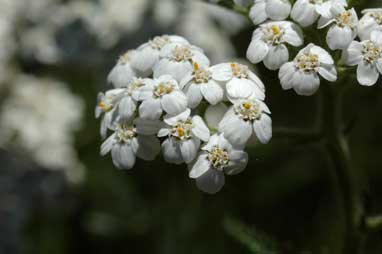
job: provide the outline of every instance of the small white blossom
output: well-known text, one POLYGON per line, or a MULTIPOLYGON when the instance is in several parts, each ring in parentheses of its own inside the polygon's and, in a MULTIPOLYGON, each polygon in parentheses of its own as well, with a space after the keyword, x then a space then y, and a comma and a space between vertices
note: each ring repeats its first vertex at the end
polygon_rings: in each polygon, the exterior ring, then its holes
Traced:
POLYGON ((226 83, 227 98, 232 101, 236 99, 244 98, 248 98, 252 96, 256 97, 257 99, 264 100, 265 96, 265 88, 263 82, 245 65, 233 62, 234 63, 224 63, 220 64, 210 67, 212 74, 212 78, 215 80, 226 83))
POLYGON ((343 59, 345 63, 351 66, 358 65, 357 72, 357 79, 360 84, 366 86, 371 86, 375 84, 379 78, 379 74, 382 74, 382 31, 372 31, 370 40, 365 40, 361 42, 355 41, 352 42, 347 50, 343 52, 343 59))
POLYGON ((137 53, 134 51, 128 51, 120 57, 117 63, 112 69, 109 74, 107 79, 109 84, 110 83, 115 87, 126 87, 133 79, 133 78, 138 76, 137 71, 132 67, 131 62, 131 58, 137 53))
POLYGON ((251 62, 255 64, 263 61, 265 66, 271 70, 276 70, 280 68, 282 64, 286 63, 289 59, 289 53, 286 44, 289 44, 295 47, 300 47, 303 43, 303 35, 301 29, 293 23, 288 21, 280 21, 278 22, 269 22, 261 25, 254 31, 251 42, 247 51, 247 57, 251 62))
POLYGON ((113 89, 106 92, 105 94, 101 92, 98 95, 97 101, 97 105, 95 109, 95 114, 96 118, 98 118, 102 116, 101 123, 100 133, 102 138, 105 138, 107 133, 107 129, 112 126, 113 117, 118 104, 122 97, 125 89, 119 88, 115 89, 113 89))
POLYGON ((190 116, 191 111, 188 109, 178 115, 174 116, 165 116, 164 119, 166 126, 159 130, 158 137, 168 137, 162 144, 164 158, 167 162, 172 163, 179 164, 184 162, 189 163, 195 159, 200 146, 201 141, 208 142, 210 135, 209 130, 200 116, 190 116))
POLYGON ((221 120, 222 120, 228 109, 228 108, 224 103, 220 103, 216 105, 209 105, 206 110, 204 115, 204 119, 205 119, 207 125, 211 130, 216 132, 218 129, 219 124, 221 120))
POLYGON ((364 15, 360 20, 358 26, 358 34, 361 40, 366 40, 370 39, 371 32, 378 29, 382 30, 382 8, 377 8, 373 9, 366 9, 362 11, 362 15, 363 13, 364 15))
POLYGON ((190 166, 189 177, 195 179, 196 179, 196 184, 199 189, 210 194, 214 194, 221 190, 225 183, 225 174, 230 175, 237 174, 244 170, 248 162, 248 154, 242 150, 237 150, 226 140, 222 134, 218 135, 216 134, 211 137, 209 141, 202 149, 196 161, 190 166))
POLYGON ((357 35, 358 19, 357 14, 354 9, 346 10, 345 7, 339 4, 335 4, 331 7, 331 11, 332 15, 330 18, 321 17, 319 21, 318 28, 320 29, 326 27, 330 25, 330 27, 326 37, 326 41, 328 45, 331 50, 342 49, 346 49, 357 35))
POLYGON ((331 14, 331 9, 334 4, 339 4, 343 6, 347 6, 346 0, 297 0, 294 5, 292 9, 291 14, 292 19, 301 25, 301 26, 306 27, 312 25, 318 18, 320 16, 327 18, 331 18, 332 12, 331 14))
POLYGON ((155 135, 160 126, 160 121, 155 121, 140 119, 139 118, 134 120, 134 122, 123 122, 117 123, 115 127, 113 128, 115 132, 105 140, 101 147, 100 155, 104 156, 111 151, 113 163, 118 169, 130 169, 135 165, 136 157, 138 157, 144 160, 154 160, 160 150, 160 143, 158 139, 155 135))
POLYGON ((211 105, 215 105, 223 100, 224 95, 224 91, 223 87, 219 83, 219 82, 213 79, 213 74, 211 68, 205 68, 201 67, 196 63, 194 63, 194 70, 185 76, 180 83, 181 88, 182 88, 186 95, 188 100, 188 106, 193 109, 199 105, 203 98, 211 105))
POLYGON ((168 115, 176 115, 186 110, 187 106, 187 98, 183 92, 180 89, 176 80, 175 81, 171 75, 165 75, 153 80, 147 80, 145 86, 141 90, 140 97, 143 101, 139 108, 140 117, 147 119, 159 119, 164 110, 168 115))
POLYGON ((148 73, 152 72, 152 69, 157 62, 158 62, 160 57, 160 53, 163 47, 171 43, 179 45, 189 45, 189 42, 181 36, 171 35, 164 35, 162 36, 157 36, 148 42, 140 46, 136 51, 136 57, 132 58, 131 62, 134 67, 138 70, 144 73, 148 73))
POLYGON ((295 58, 293 62, 288 62, 281 67, 279 73, 279 77, 282 88, 285 90, 293 88, 297 94, 308 96, 314 94, 318 90, 320 83, 319 74, 325 79, 332 82, 336 81, 337 77, 337 73, 334 65, 334 61, 328 52, 320 47, 313 44, 310 44, 300 51, 295 58))
POLYGON ((279 20, 284 20, 289 16, 291 9, 291 3, 287 0, 254 0, 254 5, 251 7, 249 15, 255 25, 261 24, 262 23, 268 19, 281 21, 279 20))
POLYGON ((272 136, 272 121, 269 115, 270 111, 264 102, 250 98, 246 99, 238 100, 226 113, 219 125, 219 131, 224 134, 224 137, 232 144, 239 147, 243 147, 254 134, 261 143, 268 143, 272 136))
POLYGON ((153 68, 154 74, 154 78, 157 78, 163 75, 172 75, 179 83, 184 77, 184 76, 193 70, 193 64, 196 63, 201 67, 208 67, 210 63, 208 58, 204 55, 203 50, 195 46, 185 45, 180 45, 176 43, 172 43, 163 47, 161 51, 161 60, 155 64, 153 68))

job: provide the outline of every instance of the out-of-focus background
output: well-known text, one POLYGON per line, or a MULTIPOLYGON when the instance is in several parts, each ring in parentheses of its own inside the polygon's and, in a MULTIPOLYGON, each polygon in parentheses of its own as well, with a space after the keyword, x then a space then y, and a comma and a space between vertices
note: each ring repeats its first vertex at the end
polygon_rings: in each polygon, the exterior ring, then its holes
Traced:
MULTIPOLYGON (((178 34, 204 49, 213 63, 244 58, 254 28, 248 19, 223 8, 193 0, 0 0, 0 254, 37 253, 42 254, 129 253, 339 253, 346 242, 344 238, 344 211, 337 179, 327 154, 316 144, 300 144, 292 138, 276 136, 269 145, 256 146, 250 149, 250 163, 242 174, 229 178, 221 193, 211 196, 200 192, 188 177, 186 167, 166 165, 160 157, 154 162, 139 161, 132 171, 120 171, 114 168, 109 157, 100 157, 99 122, 93 117, 97 93, 107 89, 106 77, 119 55, 128 49, 135 48, 156 35, 167 34, 178 34)), ((351 125, 348 135, 350 141, 353 162, 367 215, 376 216, 382 212, 382 118, 382 83, 364 89, 352 78, 345 99, 346 107, 345 118, 351 125)), ((317 115, 316 103, 320 94, 306 98, 282 91, 277 78, 277 72, 266 72, 260 63, 257 70, 267 87, 267 102, 273 113, 274 128, 296 127, 311 128, 317 115)), ((363 253, 382 253, 382 232, 378 228, 363 234, 363 253)), ((382 7, 380 0, 357 1, 358 14, 362 8, 382 7)))

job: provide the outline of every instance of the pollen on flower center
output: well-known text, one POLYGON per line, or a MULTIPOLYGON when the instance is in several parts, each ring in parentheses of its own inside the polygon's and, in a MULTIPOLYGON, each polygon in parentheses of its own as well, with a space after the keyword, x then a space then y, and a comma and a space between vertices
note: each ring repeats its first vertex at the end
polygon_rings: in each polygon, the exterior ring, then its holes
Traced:
POLYGON ((218 147, 219 146, 214 146, 208 154, 207 158, 213 167, 214 168, 219 171, 222 171, 229 163, 229 155, 227 151, 218 147))
POLYGON ((207 70, 203 68, 199 68, 199 65, 196 63, 194 63, 193 79, 195 83, 199 83, 197 84, 204 83, 208 83, 208 82, 211 78, 211 73, 207 70))
POLYGON ((193 125, 192 121, 190 118, 185 121, 178 121, 175 126, 171 129, 171 135, 181 140, 188 139, 192 138, 191 137, 191 133, 193 125))
POLYGON ((378 12, 371 12, 370 15, 373 19, 374 17, 374 19, 378 25, 382 25, 382 11, 378 12))
POLYGON ((131 126, 126 124, 118 124, 116 130, 116 134, 117 132, 116 138, 119 143, 123 143, 127 142, 131 139, 133 138, 137 135, 135 126, 131 126))
POLYGON ((231 65, 230 65, 233 75, 238 78, 248 78, 248 67, 244 65, 236 63, 231 63, 231 65))
POLYGON ((154 37, 154 39, 149 42, 151 47, 152 48, 157 50, 161 50, 164 46, 170 42, 170 40, 169 36, 163 35, 165 36, 158 36, 154 37))
POLYGON ((175 61, 180 62, 184 61, 188 61, 192 60, 193 54, 191 51, 189 47, 185 46, 176 46, 173 50, 172 52, 173 58, 175 61))
POLYGON ((264 37, 263 37, 266 42, 273 44, 280 44, 282 39, 282 37, 284 34, 284 29, 277 25, 272 25, 268 27, 264 33, 264 37))
POLYGON ((174 91, 174 84, 173 84, 169 82, 165 83, 161 83, 155 88, 154 93, 154 94, 156 97, 160 97, 170 93, 174 91))
POLYGON ((353 28, 355 26, 355 22, 354 24, 352 14, 350 11, 344 11, 335 18, 336 24, 341 27, 345 27, 347 26, 353 28))
POLYGON ((128 85, 126 90, 128 95, 132 95, 133 92, 144 86, 144 84, 142 80, 143 79, 137 78, 136 78, 128 85))
POLYGON ((308 72, 312 72, 316 70, 319 66, 318 57, 316 54, 311 54, 307 53, 309 54, 304 54, 298 57, 296 63, 296 67, 301 71, 308 72))
POLYGON ((260 118, 261 114, 261 112, 260 105, 255 101, 245 101, 239 104, 234 107, 235 113, 239 115, 240 118, 246 121, 252 121, 260 118))
POLYGON ((120 56, 119 61, 118 59, 118 64, 125 64, 129 62, 129 56, 130 52, 129 51, 120 56))
POLYGON ((380 48, 372 42, 371 41, 368 41, 363 45, 364 47, 362 52, 363 56, 364 62, 369 63, 375 62, 378 59, 382 56, 382 52, 381 48, 380 48))

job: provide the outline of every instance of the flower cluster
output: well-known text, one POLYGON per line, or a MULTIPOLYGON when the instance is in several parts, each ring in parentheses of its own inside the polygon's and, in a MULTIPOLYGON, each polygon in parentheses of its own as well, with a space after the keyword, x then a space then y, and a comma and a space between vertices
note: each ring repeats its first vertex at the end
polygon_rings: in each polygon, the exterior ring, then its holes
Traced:
POLYGON ((144 160, 154 160, 161 151, 166 162, 176 164, 187 163, 189 171, 189 177, 195 179, 198 188, 209 193, 216 193, 223 187, 226 175, 237 174, 246 168, 248 156, 244 149, 247 143, 257 140, 262 143, 267 143, 272 137, 272 122, 270 116, 270 111, 264 102, 265 96, 265 88, 263 82, 246 66, 237 62, 223 63, 211 66, 210 61, 201 49, 191 44, 183 37, 172 35, 157 36, 141 46, 122 55, 108 76, 108 81, 115 88, 99 94, 96 109, 96 117, 101 117, 101 136, 106 139, 101 147, 101 156, 110 152, 115 166, 121 169, 131 169, 134 165, 137 157, 144 160), (113 134, 106 138, 109 131, 113 134))
POLYGON ((279 79, 283 89, 294 89, 297 94, 308 96, 313 94, 318 90, 320 83, 320 76, 330 82, 335 82, 337 78, 336 62, 325 48, 342 51, 342 63, 348 66, 358 65, 357 74, 358 81, 361 85, 370 86, 376 83, 382 70, 382 9, 367 9, 362 12, 364 16, 359 20, 354 8, 349 8, 346 0, 298 0, 292 5, 289 0, 254 0, 249 15, 255 25, 259 25, 254 31, 251 42, 247 51, 247 58, 254 64, 261 62, 270 70, 279 70, 279 79), (290 53, 288 48, 294 47, 298 48, 304 45, 303 33, 300 27, 307 27, 313 25, 316 21, 318 29, 328 28, 326 36, 326 45, 317 45, 310 43, 300 50, 293 60, 289 61, 290 53), (290 16, 294 22, 285 20, 290 16), (357 35, 362 42, 355 41, 357 35))

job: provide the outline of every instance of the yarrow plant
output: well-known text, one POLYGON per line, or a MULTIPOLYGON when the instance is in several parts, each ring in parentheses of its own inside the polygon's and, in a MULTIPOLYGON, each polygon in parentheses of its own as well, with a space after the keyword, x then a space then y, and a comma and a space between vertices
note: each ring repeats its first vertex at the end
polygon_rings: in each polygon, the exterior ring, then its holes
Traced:
MULTIPOLYGON (((144 160, 154 160, 161 152, 165 161, 174 164, 186 164, 189 171, 188 176, 195 180, 198 188, 210 194, 220 191, 225 183, 225 175, 233 175, 241 172, 246 168, 249 157, 245 150, 250 145, 258 143, 266 144, 272 139, 272 124, 271 111, 265 102, 266 86, 249 66, 233 61, 212 65, 202 49, 192 44, 185 38, 175 35, 164 35, 153 38, 136 49, 129 50, 120 57, 108 76, 108 82, 115 88, 99 94, 96 109, 96 118, 101 117, 101 136, 106 139, 101 147, 101 156, 110 152, 115 166, 120 169, 131 169, 134 165, 137 157, 144 160)), ((252 6, 247 6, 246 1, 222 1, 224 6, 231 6, 250 18, 255 26, 251 42, 248 42, 247 57, 249 61, 255 64, 262 62, 266 68, 278 75, 283 90, 293 89, 298 95, 311 96, 317 92, 322 81, 337 82, 340 78, 340 73, 352 71, 351 66, 357 66, 357 80, 361 85, 370 86, 376 83, 382 71, 382 9, 368 9, 363 11, 364 16, 359 20, 355 9, 346 0, 254 0, 252 6), (325 29, 326 40, 310 35, 305 37, 303 32, 310 28, 325 29), (342 58, 338 56, 334 51, 342 51, 342 58)), ((218 4, 220 1, 209 1, 218 4)))

